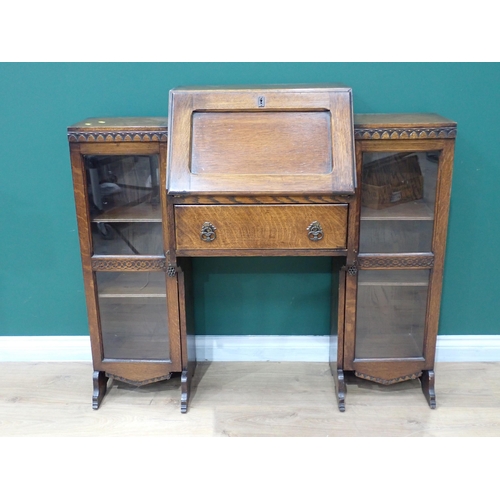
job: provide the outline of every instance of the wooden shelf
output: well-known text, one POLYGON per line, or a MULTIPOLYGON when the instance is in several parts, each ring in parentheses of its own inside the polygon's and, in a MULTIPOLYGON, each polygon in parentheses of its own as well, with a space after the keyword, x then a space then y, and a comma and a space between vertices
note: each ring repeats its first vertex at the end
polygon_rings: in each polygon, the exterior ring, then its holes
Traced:
POLYGON ((361 220, 366 221, 395 220, 434 220, 434 216, 433 207, 428 204, 425 200, 418 200, 382 209, 374 209, 366 207, 361 207, 361 220))
POLYGON ((369 335, 358 334, 360 338, 357 338, 356 359, 381 359, 402 358, 421 357, 423 354, 423 333, 420 334, 407 332, 405 333, 390 333, 383 332, 369 335))
POLYGON ((166 298, 166 285, 164 272, 103 272, 97 274, 98 288, 98 292, 99 298, 166 298))
POLYGON ((142 297, 131 300, 127 300, 119 298, 111 298, 99 301, 99 308, 101 320, 103 348, 104 358, 122 360, 129 359, 145 361, 166 361, 170 359, 169 335, 166 303, 164 299, 158 298, 151 299, 142 297))
MULTIPOLYGON (((361 208, 361 220, 368 220, 372 221, 381 220, 434 220, 434 206, 437 181, 437 164, 431 161, 427 158, 424 152, 416 153, 419 159, 420 166, 424 180, 423 198, 419 200, 411 201, 382 209, 374 209, 363 206, 361 208)), ((371 154, 373 158, 378 157, 382 157, 386 154, 371 154)))
POLYGON ((162 223, 162 217, 160 205, 153 206, 150 202, 146 202, 133 206, 117 207, 109 210, 92 218, 92 222, 105 222, 109 223, 128 222, 149 222, 162 223))

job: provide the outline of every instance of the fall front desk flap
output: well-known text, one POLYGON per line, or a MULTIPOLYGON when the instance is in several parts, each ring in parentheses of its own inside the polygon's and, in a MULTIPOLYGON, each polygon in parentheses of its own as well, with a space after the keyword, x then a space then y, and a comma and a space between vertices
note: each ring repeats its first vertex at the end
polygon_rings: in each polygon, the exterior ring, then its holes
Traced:
POLYGON ((352 103, 351 89, 337 84, 320 85, 241 87, 179 87, 170 91, 169 111, 168 170, 167 188, 170 194, 187 195, 251 193, 255 195, 275 194, 353 194, 355 187, 355 174, 352 103))

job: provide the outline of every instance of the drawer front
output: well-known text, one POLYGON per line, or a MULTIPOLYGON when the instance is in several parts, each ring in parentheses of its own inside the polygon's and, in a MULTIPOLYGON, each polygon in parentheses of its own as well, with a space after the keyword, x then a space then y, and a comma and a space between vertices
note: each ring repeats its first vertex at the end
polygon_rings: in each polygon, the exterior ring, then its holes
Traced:
POLYGON ((175 207, 176 245, 178 251, 228 249, 240 250, 259 249, 265 250, 294 249, 300 250, 331 249, 346 249, 347 204, 318 204, 316 205, 179 205, 175 207))

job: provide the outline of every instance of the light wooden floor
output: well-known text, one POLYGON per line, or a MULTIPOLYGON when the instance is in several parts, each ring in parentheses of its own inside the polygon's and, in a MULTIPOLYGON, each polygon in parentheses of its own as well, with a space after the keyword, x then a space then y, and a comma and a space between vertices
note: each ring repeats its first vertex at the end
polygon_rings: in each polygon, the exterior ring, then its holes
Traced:
POLYGON ((137 388, 116 382, 109 383, 108 392, 99 410, 91 409, 92 367, 86 363, 0 363, 0 436, 303 436, 500 436, 500 363, 439 363, 436 369, 436 388, 438 409, 430 410, 416 380, 385 387, 363 380, 349 378, 345 413, 340 413, 336 406, 333 379, 326 363, 219 362, 198 364, 189 411, 184 415, 180 413, 180 378, 137 388))

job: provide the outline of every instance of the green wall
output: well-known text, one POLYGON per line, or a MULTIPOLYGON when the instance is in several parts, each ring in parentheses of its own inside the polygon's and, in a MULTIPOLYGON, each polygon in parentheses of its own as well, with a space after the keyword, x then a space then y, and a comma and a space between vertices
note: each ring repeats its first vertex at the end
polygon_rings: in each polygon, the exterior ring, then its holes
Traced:
MULTIPOLYGON (((1 142, 0 219, 0 335, 84 335, 88 333, 66 133, 66 126, 91 116, 167 116, 169 88, 181 85, 341 82, 353 88, 355 112, 436 112, 458 122, 458 131, 440 329, 440 334, 500 334, 500 265, 494 254, 500 246, 500 170, 499 166, 500 64, 464 63, 100 63, 11 64, 0 64, 0 138, 1 142)), ((197 259, 196 263, 195 297, 197 329, 202 334, 328 334, 331 260, 329 258, 252 258, 240 259, 197 259)))

